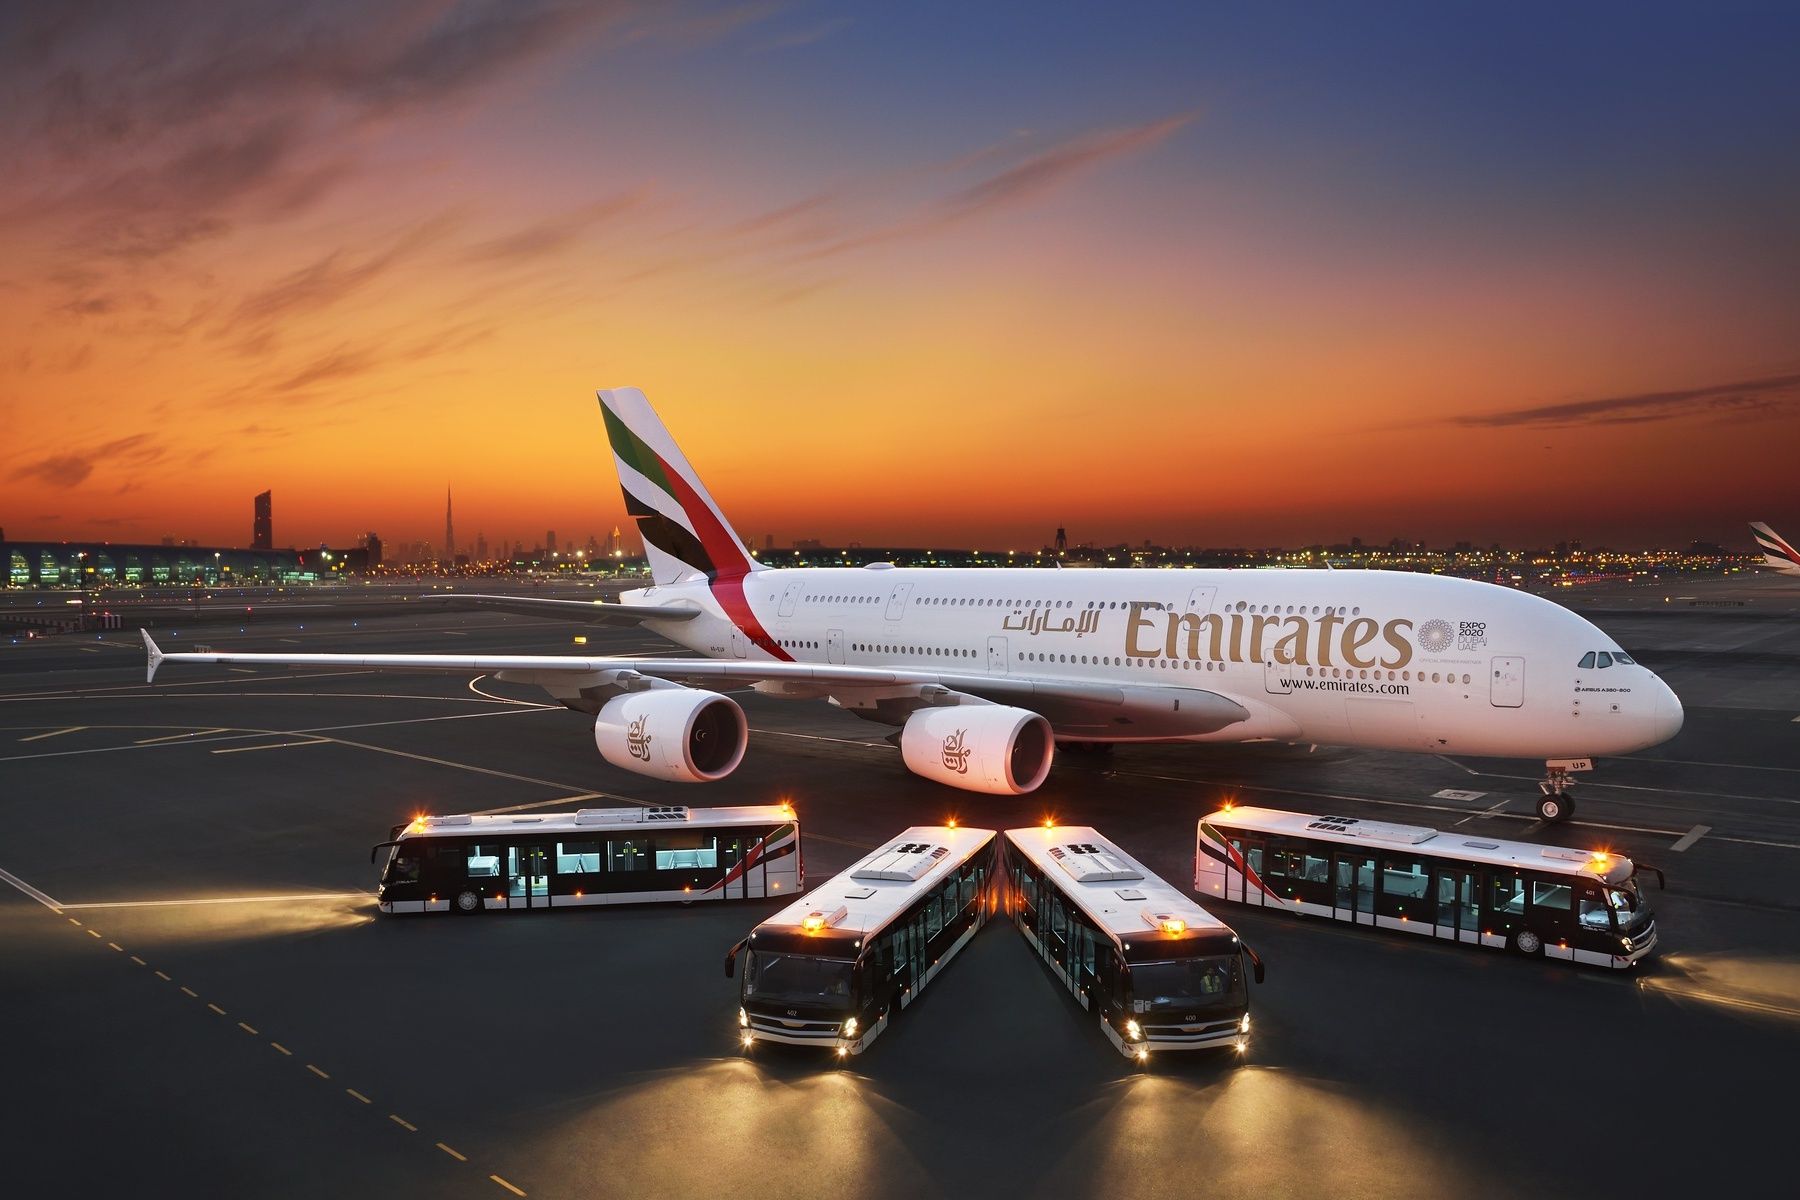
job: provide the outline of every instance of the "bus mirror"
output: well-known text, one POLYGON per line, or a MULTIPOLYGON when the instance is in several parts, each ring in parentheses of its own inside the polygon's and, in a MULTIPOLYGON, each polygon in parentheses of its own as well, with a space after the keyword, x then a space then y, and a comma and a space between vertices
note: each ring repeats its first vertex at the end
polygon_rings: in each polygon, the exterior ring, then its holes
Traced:
POLYGON ((746 944, 748 939, 746 938, 733 945, 727 953, 724 963, 724 973, 727 978, 732 978, 735 974, 735 960, 746 944))
POLYGON ((397 843, 390 841, 375 845, 371 848, 369 860, 371 864, 375 863, 378 852, 385 848, 391 847, 397 843))
POLYGON ((1246 943, 1240 943, 1245 952, 1251 960, 1253 979, 1259 985, 1265 981, 1265 969, 1264 964, 1259 955, 1246 943))
POLYGON ((1666 890, 1666 883, 1664 872, 1659 868, 1647 864, 1639 863, 1637 866, 1639 870, 1646 870, 1652 872, 1657 878, 1659 890, 1666 890))

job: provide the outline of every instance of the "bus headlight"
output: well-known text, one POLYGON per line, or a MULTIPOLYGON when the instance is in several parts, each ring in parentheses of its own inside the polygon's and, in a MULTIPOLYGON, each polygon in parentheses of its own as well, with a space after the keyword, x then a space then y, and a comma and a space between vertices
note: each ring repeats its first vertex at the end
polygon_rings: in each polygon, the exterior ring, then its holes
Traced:
POLYGON ((1240 1034, 1248 1035, 1250 1028, 1250 1015, 1246 1012, 1241 1018, 1239 1025, 1239 1030, 1240 1034))
POLYGON ((748 1028, 750 1022, 747 1012, 743 1007, 739 1007, 737 1020, 740 1028, 748 1028))
POLYGON ((841 1029, 842 1035, 846 1037, 855 1037, 858 1029, 858 1020, 853 1016, 846 1019, 843 1023, 841 1029))
POLYGON ((1142 1038, 1142 1030, 1140 1024, 1133 1018, 1128 1018, 1125 1024, 1125 1031, 1128 1040, 1136 1041, 1142 1038))

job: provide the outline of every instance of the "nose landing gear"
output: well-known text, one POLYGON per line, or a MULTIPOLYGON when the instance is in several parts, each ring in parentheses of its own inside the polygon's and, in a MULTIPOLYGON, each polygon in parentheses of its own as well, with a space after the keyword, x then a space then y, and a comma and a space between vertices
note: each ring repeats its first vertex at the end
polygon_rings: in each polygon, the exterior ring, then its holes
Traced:
POLYGON ((1571 790, 1574 784, 1571 772, 1592 769, 1592 760, 1548 760, 1546 764, 1546 779, 1539 784, 1542 795, 1536 806, 1537 816, 1548 825, 1567 821, 1573 814, 1575 807, 1571 790))

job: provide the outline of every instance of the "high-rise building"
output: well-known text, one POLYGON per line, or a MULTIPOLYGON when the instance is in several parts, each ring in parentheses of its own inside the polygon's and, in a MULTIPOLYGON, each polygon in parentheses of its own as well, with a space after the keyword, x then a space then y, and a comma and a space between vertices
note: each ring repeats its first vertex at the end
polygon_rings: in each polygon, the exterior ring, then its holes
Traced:
POLYGON ((1067 547, 1066 528, 1060 526, 1056 529, 1055 538, 1055 550, 1059 555, 1065 552, 1067 547))
POLYGON ((273 549, 272 526, 272 490, 257 494, 254 500, 254 510, 252 548, 265 550, 273 549))
POLYGON ((553 556, 557 550, 556 536, 554 530, 547 530, 545 538, 544 548, 544 557, 547 559, 553 556))
POLYGON ((454 563, 456 548, 453 525, 451 491, 448 484, 446 490, 446 507, 445 530, 443 560, 447 563, 454 563))
POLYGON ((381 540, 375 531, 370 531, 364 536, 363 545, 367 555, 367 564, 370 569, 381 566, 383 548, 381 540))
POLYGON ((488 558, 488 545, 484 532, 478 532, 475 548, 475 558, 477 562, 486 562, 488 558))

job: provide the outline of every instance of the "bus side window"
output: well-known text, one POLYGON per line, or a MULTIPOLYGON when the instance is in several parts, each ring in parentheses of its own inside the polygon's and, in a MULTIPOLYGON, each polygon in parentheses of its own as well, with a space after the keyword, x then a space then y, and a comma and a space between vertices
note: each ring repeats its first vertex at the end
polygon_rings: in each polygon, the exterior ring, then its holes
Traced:
POLYGON ((1533 880, 1533 904, 1537 907, 1567 911, 1571 908, 1572 890, 1569 884, 1564 883, 1533 880))
POLYGON ((1591 897, 1584 893, 1579 902, 1579 923, 1585 930, 1607 932, 1612 929, 1611 911, 1604 901, 1597 896, 1591 897))

